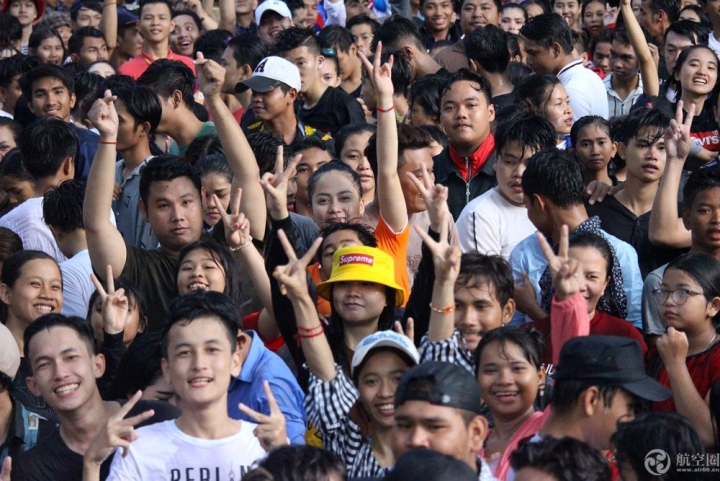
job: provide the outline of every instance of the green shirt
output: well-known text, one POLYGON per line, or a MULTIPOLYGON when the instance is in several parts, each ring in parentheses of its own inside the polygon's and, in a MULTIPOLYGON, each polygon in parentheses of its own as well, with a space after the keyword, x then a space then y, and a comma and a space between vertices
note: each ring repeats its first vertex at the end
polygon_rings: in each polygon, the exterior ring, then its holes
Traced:
MULTIPOLYGON (((207 123, 206 121, 196 137, 197 138, 208 135, 216 135, 217 131, 213 122, 209 121, 207 123)), ((187 151, 190 144, 182 147, 179 146, 175 140, 171 145, 169 150, 169 154, 175 155, 179 156, 184 157, 187 151)))

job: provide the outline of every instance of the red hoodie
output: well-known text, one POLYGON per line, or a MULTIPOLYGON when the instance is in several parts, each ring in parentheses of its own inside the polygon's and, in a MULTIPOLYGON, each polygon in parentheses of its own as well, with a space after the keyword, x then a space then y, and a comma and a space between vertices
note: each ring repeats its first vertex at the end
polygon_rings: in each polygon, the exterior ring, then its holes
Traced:
POLYGON ((471 162, 470 166, 470 172, 468 172, 468 167, 467 158, 459 154, 451 144, 449 147, 449 152, 451 161, 462 177, 466 182, 470 182, 471 178, 470 173, 471 172, 474 177, 482 168, 492 154, 495 148, 495 140, 493 134, 489 134, 487 138, 469 158, 471 162))

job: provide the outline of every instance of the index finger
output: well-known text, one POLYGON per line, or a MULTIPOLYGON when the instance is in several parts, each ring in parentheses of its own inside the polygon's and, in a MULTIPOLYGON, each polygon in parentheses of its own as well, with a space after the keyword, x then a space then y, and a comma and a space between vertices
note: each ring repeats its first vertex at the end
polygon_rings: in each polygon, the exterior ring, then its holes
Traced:
POLYGON ((559 245, 559 249, 558 253, 559 257, 564 259, 568 258, 569 248, 569 233, 568 226, 564 224, 561 228, 561 232, 559 245))
POLYGON ((125 417, 132 409, 141 397, 142 395, 142 391, 138 390, 118 411, 115 416, 116 419, 124 419, 125 417))
POLYGON ((689 110, 688 108, 688 113, 686 118, 684 124, 686 127, 691 128, 692 122, 694 118, 696 107, 695 103, 691 103, 689 110))
POLYGON ((115 288, 114 284, 113 271, 112 267, 109 263, 106 267, 106 281, 108 288, 107 292, 109 296, 115 293, 115 288))
POLYGON ((683 109, 683 101, 679 100, 677 104, 677 106, 675 114, 675 120, 677 123, 677 125, 682 125, 683 123, 682 115, 683 109))
POLYGON ((359 56, 362 63, 365 68, 368 75, 368 76, 372 75, 373 67, 370 63, 365 53, 361 51, 358 51, 358 56, 359 56))
POLYGON ((270 409, 271 416, 277 414, 282 414, 278 404, 276 399, 274 396, 269 384, 269 380, 265 380, 263 383, 264 390, 267 398, 270 409))
POLYGON ((382 43, 380 40, 377 45, 376 50, 374 54, 373 69, 378 69, 378 71, 381 64, 380 61, 382 54, 382 43))
POLYGON ((323 240, 323 237, 318 237, 313 243, 301 260, 305 265, 309 265, 310 261, 314 258, 323 240))
POLYGON ((280 241, 284 251, 288 258, 288 260, 292 261, 297 260, 297 255, 294 249, 290 243, 286 235, 282 229, 278 229, 278 238, 280 241))
POLYGON ((536 236, 539 243, 544 256, 548 262, 550 264, 556 257, 551 247, 545 238, 542 233, 538 232, 536 236))
POLYGON ((284 155, 284 149, 282 145, 280 145, 277 150, 276 156, 275 167, 275 174, 279 176, 283 173, 284 155))

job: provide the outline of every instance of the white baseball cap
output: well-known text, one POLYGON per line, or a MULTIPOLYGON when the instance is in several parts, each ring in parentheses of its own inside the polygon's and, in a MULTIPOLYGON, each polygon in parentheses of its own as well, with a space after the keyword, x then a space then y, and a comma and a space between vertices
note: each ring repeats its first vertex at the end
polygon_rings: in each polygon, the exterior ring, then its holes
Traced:
POLYGON ((255 23, 259 26, 261 22, 262 17, 265 12, 269 10, 273 11, 286 18, 292 20, 292 15, 290 10, 288 6, 285 2, 278 0, 266 0, 258 6, 255 11, 255 23))
POLYGON ((382 347, 387 347, 396 349, 405 354, 416 364, 419 362, 419 354, 413 342, 407 336, 388 330, 384 331, 379 331, 363 339, 357 346, 352 359, 351 368, 352 374, 354 377, 356 368, 361 364, 372 350, 382 347))
POLYGON ((299 92, 301 88, 301 81, 299 71, 297 67, 286 59, 275 56, 270 56, 259 62, 251 77, 236 84, 235 89, 236 93, 241 93, 249 89, 262 93, 270 92, 284 83, 299 92))

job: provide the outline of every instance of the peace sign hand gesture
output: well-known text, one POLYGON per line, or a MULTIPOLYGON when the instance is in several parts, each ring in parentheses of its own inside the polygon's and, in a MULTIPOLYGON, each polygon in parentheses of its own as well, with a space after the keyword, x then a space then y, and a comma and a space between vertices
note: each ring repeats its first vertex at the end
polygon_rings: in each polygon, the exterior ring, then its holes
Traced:
POLYGON ((447 204, 448 194, 448 188, 440 184, 435 184, 433 179, 424 164, 421 165, 421 177, 419 180, 411 171, 406 174, 415 185, 424 200, 433 231, 440 232, 442 223, 450 222, 445 214, 450 212, 447 204))
POLYGON ((436 283, 448 283, 454 285, 459 273, 461 258, 461 250, 456 246, 452 246, 449 242, 448 225, 451 220, 451 216, 449 212, 446 212, 440 224, 440 240, 436 242, 424 231, 419 226, 415 226, 415 230, 432 253, 434 266, 436 283))
POLYGON ((213 204, 218 208, 225 230, 225 236, 229 247, 234 251, 240 250, 248 245, 252 240, 250 233, 250 224, 244 213, 240 212, 240 208, 242 195, 242 188, 237 188, 234 198, 232 202, 230 215, 225 211, 217 195, 213 194, 212 199, 213 204))
POLYGON ((372 65, 364 53, 359 51, 358 54, 366 70, 368 78, 370 79, 377 93, 378 100, 389 100, 389 103, 377 104, 384 108, 389 108, 392 104, 392 99, 394 92, 391 76, 391 73, 394 60, 392 56, 389 57, 387 62, 381 65, 382 49, 382 42, 378 42, 372 65))
POLYGON ((107 293, 94 273, 91 273, 91 279, 99 295, 102 305, 102 310, 103 330, 109 334, 118 334, 123 332, 127 322, 129 311, 129 302, 124 289, 115 290, 112 266, 107 264, 106 271, 107 287, 107 293))
POLYGON ((283 169, 284 161, 284 149, 281 145, 277 151, 275 167, 274 173, 265 173, 260 181, 262 187, 266 194, 266 201, 270 214, 273 219, 280 220, 287 218, 289 214, 287 207, 287 192, 290 179, 294 176, 296 167, 302 156, 297 154, 289 164, 286 169, 283 169))
POLYGON ((269 382, 266 379, 263 384, 270 409, 270 415, 266 415, 253 410, 240 402, 239 409, 258 424, 254 431, 255 436, 256 436, 264 450, 269 451, 274 448, 288 444, 285 416, 280 409, 278 404, 270 388, 269 382))
POLYGON ((583 269, 581 264, 576 260, 569 257, 569 231, 567 225, 562 225, 558 254, 556 256, 551 247, 543 235, 538 232, 537 237, 544 255, 547 260, 556 294, 557 298, 560 300, 568 299, 580 291, 580 284, 579 279, 583 274, 583 269))
POLYGON ((283 295, 287 295, 291 300, 296 300, 309 295, 306 276, 308 266, 313 259, 318 249, 322 242, 323 238, 319 237, 302 257, 298 259, 297 255, 289 241, 283 230, 278 230, 278 237, 288 258, 288 265, 277 266, 273 275, 280 285, 280 290, 283 295))
POLYGON ((675 118, 671 120, 669 125, 664 134, 665 142, 665 148, 669 162, 671 159, 684 162, 689 154, 692 144, 692 140, 690 136, 690 131, 695 112, 695 105, 691 104, 684 122, 682 121, 683 111, 683 101, 678 101, 675 118))

